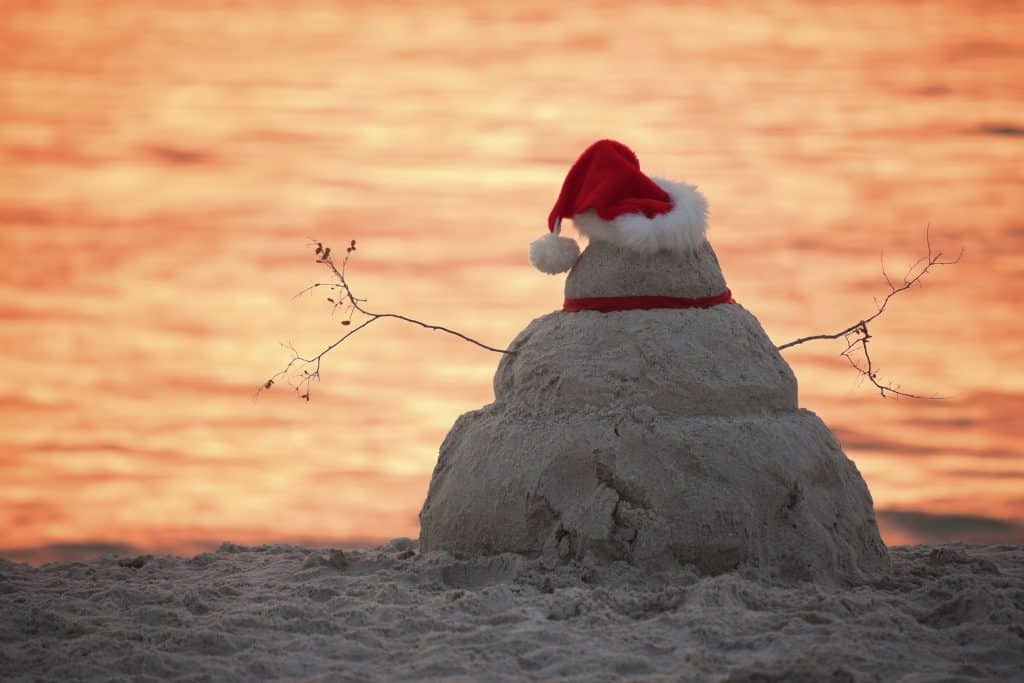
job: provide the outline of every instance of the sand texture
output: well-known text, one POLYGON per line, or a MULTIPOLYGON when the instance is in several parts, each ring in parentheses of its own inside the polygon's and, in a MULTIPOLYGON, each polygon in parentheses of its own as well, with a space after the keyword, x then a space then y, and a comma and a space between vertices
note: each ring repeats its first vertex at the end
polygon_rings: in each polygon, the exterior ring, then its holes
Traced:
POLYGON ((649 573, 625 563, 562 563, 546 569, 541 560, 511 554, 460 560, 445 552, 419 554, 415 543, 406 539, 372 550, 345 552, 284 546, 242 547, 226 544, 218 551, 189 558, 158 556, 53 564, 37 568, 0 561, 0 679, 7 681, 305 680, 324 681, 456 680, 461 681, 561 680, 738 681, 752 682, 1021 680, 1024 669, 1024 546, 902 546, 892 549, 893 573, 882 580, 853 588, 771 581, 744 571, 704 577, 689 567, 649 573))
POLYGON ((696 298, 717 295, 727 287, 712 246, 706 242, 699 249, 689 253, 676 253, 663 251, 652 254, 631 253, 609 243, 593 240, 583 252, 579 260, 566 279, 565 294, 568 298, 619 296, 670 296, 696 298))
MULTIPOLYGON (((754 317, 740 305, 720 305, 709 309, 555 312, 534 320, 510 345, 515 354, 504 356, 494 378, 495 403, 461 416, 445 439, 420 518, 422 547, 468 555, 514 552, 563 560, 623 560, 649 567, 675 563, 714 573, 752 565, 782 579, 851 582, 877 579, 889 570, 889 560, 877 529, 871 498, 863 479, 826 426, 813 413, 798 408, 796 378, 754 317)), ((683 296, 707 296, 725 285, 710 245, 683 258, 666 254, 622 256, 595 242, 587 248, 566 284, 578 296, 671 292, 683 296), (607 288, 619 278, 623 290, 607 288)))

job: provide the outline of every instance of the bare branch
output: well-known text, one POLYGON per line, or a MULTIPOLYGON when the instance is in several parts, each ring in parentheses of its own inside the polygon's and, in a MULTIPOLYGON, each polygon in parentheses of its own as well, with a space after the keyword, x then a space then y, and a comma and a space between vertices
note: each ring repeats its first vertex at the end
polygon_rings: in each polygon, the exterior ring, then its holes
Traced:
POLYGON ((884 254, 881 255, 882 274, 890 291, 880 300, 875 299, 876 309, 872 314, 837 332, 829 334, 819 334, 802 337, 777 347, 781 351, 810 341, 843 339, 846 343, 846 348, 839 354, 847 359, 853 368, 876 387, 883 397, 891 396, 933 400, 947 397, 917 395, 900 390, 898 385, 880 382, 867 346, 872 338, 868 325, 884 313, 890 301, 896 296, 921 283, 924 278, 934 267, 957 264, 965 254, 963 248, 954 259, 944 259, 943 251, 934 251, 931 243, 930 226, 926 229, 925 238, 927 253, 912 264, 903 277, 901 283, 897 285, 887 273, 884 262, 884 254))
POLYGON ((346 269, 351 256, 357 249, 355 240, 351 241, 339 268, 331 255, 331 248, 311 239, 311 246, 315 246, 316 262, 327 266, 336 282, 316 282, 298 292, 292 299, 299 298, 311 292, 322 289, 330 293, 326 300, 331 304, 332 317, 340 311, 342 315, 341 326, 352 326, 354 316, 358 314, 366 318, 314 356, 304 357, 290 344, 283 344, 293 355, 283 369, 264 382, 257 390, 256 396, 282 381, 286 382, 302 400, 310 400, 311 383, 320 381, 321 363, 324 357, 353 335, 375 322, 384 319, 395 319, 430 330, 439 331, 456 337, 488 351, 504 354, 513 354, 511 350, 493 347, 451 328, 426 322, 400 314, 371 312, 362 306, 367 299, 357 297, 353 292, 346 278, 346 269))

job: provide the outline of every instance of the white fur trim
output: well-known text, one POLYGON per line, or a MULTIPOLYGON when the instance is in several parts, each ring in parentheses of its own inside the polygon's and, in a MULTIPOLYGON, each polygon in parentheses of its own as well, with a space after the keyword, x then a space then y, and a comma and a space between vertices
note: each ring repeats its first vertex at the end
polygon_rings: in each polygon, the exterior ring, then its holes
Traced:
POLYGON ((578 258, 580 251, 578 244, 575 240, 553 233, 549 233, 530 243, 529 257, 533 266, 544 273, 551 274, 557 274, 570 270, 578 258))
POLYGON ((643 214, 623 214, 611 220, 601 219, 593 209, 573 216, 573 223, 579 231, 591 238, 615 244, 635 252, 652 253, 661 250, 687 252, 695 250, 704 243, 707 228, 708 202, 694 185, 652 177, 651 179, 669 195, 674 205, 669 212, 649 218, 643 214))

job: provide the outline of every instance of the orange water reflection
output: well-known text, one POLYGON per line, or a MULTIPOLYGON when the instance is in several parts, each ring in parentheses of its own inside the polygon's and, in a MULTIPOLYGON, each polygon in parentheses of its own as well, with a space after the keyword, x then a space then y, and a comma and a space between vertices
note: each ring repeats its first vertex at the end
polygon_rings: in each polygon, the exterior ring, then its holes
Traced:
POLYGON ((450 325, 498 345, 561 301, 561 279, 538 276, 524 262, 525 245, 539 233, 567 166, 592 139, 615 136, 634 146, 649 171, 698 182, 713 202, 712 237, 732 289, 778 342, 856 321, 883 290, 878 251, 895 272, 921 255, 925 225, 944 249, 967 248, 966 260, 901 300, 875 328, 875 356, 883 373, 910 390, 953 395, 943 402, 882 401, 860 384, 829 344, 786 353, 800 379, 802 401, 832 424, 871 485, 889 542, 955 537, 989 541, 1024 537, 1024 471, 1018 437, 1024 428, 1021 299, 1024 198, 1024 57, 1021 9, 1001 2, 953 9, 940 2, 858 5, 781 2, 770 7, 583 4, 560 9, 533 2, 483 9, 468 1, 379 7, 255 2, 211 10, 207 3, 14 3, 0 25, 0 320, 0 549, 106 542, 185 552, 219 541, 372 539, 417 533, 416 515, 442 438, 457 414, 489 401, 496 356, 417 329, 382 322, 332 356, 310 405, 278 391, 252 401, 253 388, 284 361, 280 340, 310 351, 338 334, 322 301, 289 297, 318 275, 305 248, 306 238, 361 241, 352 281, 374 306, 450 325))

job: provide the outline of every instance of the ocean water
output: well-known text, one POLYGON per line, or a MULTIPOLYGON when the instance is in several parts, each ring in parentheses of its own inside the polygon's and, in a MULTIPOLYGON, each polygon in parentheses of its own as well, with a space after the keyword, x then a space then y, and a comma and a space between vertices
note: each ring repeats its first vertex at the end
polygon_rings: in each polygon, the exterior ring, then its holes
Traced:
POLYGON ((706 4, 585 2, 562 7, 531 1, 492 6, 469 2, 404 3, 378 7, 332 2, 5 2, 0 36, 0 550, 37 560, 129 546, 186 553, 221 541, 356 542, 417 533, 417 515, 442 438, 458 414, 490 401, 496 354, 392 320, 377 322, 328 355, 308 403, 281 387, 254 397, 258 386, 288 361, 282 342, 313 353, 345 331, 322 295, 292 296, 327 274, 314 262, 310 239, 342 248, 358 240, 348 273, 366 307, 452 327, 501 347, 533 318, 560 306, 562 280, 535 273, 526 262, 526 245, 545 230, 545 219, 570 163, 592 140, 611 136, 634 147, 646 171, 698 184, 712 203, 710 234, 733 292, 777 342, 842 328, 869 314, 887 289, 881 266, 898 278, 926 251, 926 229, 934 249, 965 256, 897 298, 872 328, 872 355, 881 380, 943 400, 883 399, 838 356, 842 343, 818 342, 785 352, 800 381, 802 403, 829 422, 869 483, 889 543, 959 538, 987 542, 1024 538, 1024 345, 1024 259, 1024 11, 1018 3, 968 2, 706 4))

